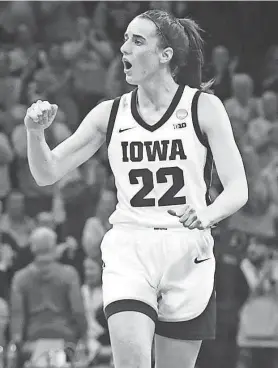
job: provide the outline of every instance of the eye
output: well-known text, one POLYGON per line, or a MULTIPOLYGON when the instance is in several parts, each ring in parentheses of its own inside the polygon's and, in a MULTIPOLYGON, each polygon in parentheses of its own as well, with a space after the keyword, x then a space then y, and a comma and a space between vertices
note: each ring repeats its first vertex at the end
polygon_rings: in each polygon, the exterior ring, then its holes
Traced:
POLYGON ((142 45, 142 41, 141 41, 137 39, 136 40, 135 38, 134 43, 139 46, 142 45))

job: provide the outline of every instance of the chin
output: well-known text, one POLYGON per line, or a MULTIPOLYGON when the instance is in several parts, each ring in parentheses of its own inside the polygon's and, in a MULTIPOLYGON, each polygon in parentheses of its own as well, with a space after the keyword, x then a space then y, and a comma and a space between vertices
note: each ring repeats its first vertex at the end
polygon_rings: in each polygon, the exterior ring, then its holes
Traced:
POLYGON ((130 76, 127 76, 126 74, 126 82, 131 85, 138 85, 138 82, 134 80, 135 79, 130 76))

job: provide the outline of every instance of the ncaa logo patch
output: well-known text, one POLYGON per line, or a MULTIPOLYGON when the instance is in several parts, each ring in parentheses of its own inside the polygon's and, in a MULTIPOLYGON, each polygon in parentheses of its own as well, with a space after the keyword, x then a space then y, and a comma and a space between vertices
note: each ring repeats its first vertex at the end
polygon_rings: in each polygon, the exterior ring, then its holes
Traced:
POLYGON ((188 113, 186 109, 180 109, 176 111, 176 117, 180 120, 181 120, 185 119, 188 115, 188 113))

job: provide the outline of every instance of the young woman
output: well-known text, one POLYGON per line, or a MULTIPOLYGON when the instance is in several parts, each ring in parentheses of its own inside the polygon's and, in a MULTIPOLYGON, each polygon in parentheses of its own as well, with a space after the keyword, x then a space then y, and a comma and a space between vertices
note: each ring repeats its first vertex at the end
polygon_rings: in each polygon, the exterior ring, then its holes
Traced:
POLYGON ((202 91, 201 81, 202 53, 202 41, 197 24, 189 19, 177 19, 165 11, 150 10, 134 18, 128 26, 121 49, 127 82, 138 87, 113 101, 102 102, 87 115, 75 133, 51 151, 44 138, 44 131, 53 121, 58 107, 47 102, 38 101, 28 109, 25 119, 28 137, 28 155, 31 172, 39 185, 48 185, 56 181, 91 157, 106 140, 110 164, 115 177, 118 201, 117 208, 110 218, 113 228, 107 232, 102 242, 104 307, 108 321, 114 360, 116 368, 149 368, 151 364, 151 353, 153 338, 156 332, 156 368, 193 368, 203 339, 215 338, 215 309, 213 240, 209 228, 235 212, 247 202, 248 192, 243 163, 235 142, 230 123, 223 105, 217 97, 202 91), (211 205, 209 198, 208 188, 213 158, 224 189, 211 205))

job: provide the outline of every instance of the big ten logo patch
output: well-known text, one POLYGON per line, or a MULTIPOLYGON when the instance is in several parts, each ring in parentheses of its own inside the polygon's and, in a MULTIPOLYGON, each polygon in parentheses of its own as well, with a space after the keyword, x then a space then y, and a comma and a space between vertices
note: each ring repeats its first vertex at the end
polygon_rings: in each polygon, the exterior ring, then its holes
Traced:
POLYGON ((184 120, 188 115, 188 113, 186 109, 178 109, 176 112, 176 117, 180 120, 184 120))

